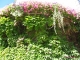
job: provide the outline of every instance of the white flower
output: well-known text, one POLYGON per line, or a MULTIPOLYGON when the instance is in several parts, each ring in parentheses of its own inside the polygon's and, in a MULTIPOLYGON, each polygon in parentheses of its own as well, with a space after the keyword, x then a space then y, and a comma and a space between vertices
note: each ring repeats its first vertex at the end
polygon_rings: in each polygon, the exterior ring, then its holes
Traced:
POLYGON ((4 12, 0 11, 0 15, 3 15, 3 13, 4 12))
POLYGON ((80 12, 78 12, 77 15, 77 19, 79 19, 80 17, 80 12))
POLYGON ((18 10, 15 11, 10 13, 14 16, 20 16, 18 17, 22 16, 23 13, 18 10))

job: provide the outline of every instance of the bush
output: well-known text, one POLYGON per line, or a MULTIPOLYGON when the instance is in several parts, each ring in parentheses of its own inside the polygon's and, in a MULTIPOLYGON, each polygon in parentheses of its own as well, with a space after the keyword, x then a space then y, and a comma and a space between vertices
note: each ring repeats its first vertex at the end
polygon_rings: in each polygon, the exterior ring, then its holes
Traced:
POLYGON ((77 50, 73 45, 73 41, 76 45, 77 43, 75 42, 79 42, 80 28, 79 30, 80 23, 75 14, 76 14, 71 11, 67 11, 66 9, 60 7, 59 5, 55 4, 48 4, 36 3, 34 2, 30 4, 22 3, 18 5, 14 4, 6 8, 0 15, 0 46, 5 48, 3 50, 3 52, 1 48, 0 55, 0 59, 9 60, 40 60, 40 59, 45 60, 62 59, 64 60, 65 58, 66 60, 71 59, 69 60, 74 59, 74 60, 78 58, 79 58, 80 55, 77 50), (68 42, 71 41, 72 39, 72 43, 68 42), (67 41, 68 39, 69 41, 67 41), (76 38, 77 37, 79 38, 76 38))

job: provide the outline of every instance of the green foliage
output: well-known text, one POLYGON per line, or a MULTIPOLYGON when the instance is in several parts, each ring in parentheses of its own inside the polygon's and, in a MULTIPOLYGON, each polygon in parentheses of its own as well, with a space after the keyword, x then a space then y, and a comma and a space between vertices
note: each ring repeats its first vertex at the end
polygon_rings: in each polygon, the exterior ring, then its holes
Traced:
POLYGON ((46 23, 46 19, 43 17, 31 16, 26 16, 24 22, 23 20, 23 25, 27 27, 28 31, 30 29, 31 31, 34 27, 35 30, 38 30, 44 28, 44 27, 46 23), (44 24, 43 25, 43 23, 44 23, 44 24))
POLYGON ((44 18, 45 17, 35 16, 24 16, 26 17, 21 17, 23 18, 19 20, 19 17, 16 18, 16 20, 11 20, 11 18, 9 17, 1 17, 0 20, 0 29, 1 27, 0 32, 1 30, 0 35, 0 39, 1 43, 0 41, 1 46, 5 46, 4 45, 7 44, 6 46, 16 46, 16 42, 18 41, 20 36, 24 37, 24 39, 29 38, 32 40, 35 40, 37 43, 39 40, 39 43, 42 39, 42 41, 46 39, 46 37, 49 33, 47 30, 50 25, 51 27, 52 22, 49 21, 52 21, 51 18, 46 19, 46 17, 44 18))
POLYGON ((5 50, 1 52, 0 56, 0 60, 21 60, 26 59, 26 50, 25 49, 21 47, 22 48, 12 47, 14 48, 6 47, 8 48, 4 49, 5 50))
POLYGON ((43 44, 37 44, 31 43, 27 46, 24 46, 23 43, 20 47, 20 45, 17 47, 8 47, 2 51, 0 51, 0 60, 4 59, 5 60, 42 60, 40 59, 45 60, 54 60, 55 59, 60 60, 58 59, 65 60, 63 59, 68 60, 72 60, 79 59, 79 55, 80 56, 78 52, 74 46, 71 45, 73 44, 68 45, 70 44, 66 41, 62 40, 58 37, 57 36, 53 36, 49 38, 49 43, 46 43, 46 46, 45 43, 43 47, 43 44))
POLYGON ((5 47, 14 43, 15 41, 15 40, 14 37, 15 39, 14 34, 17 34, 15 33, 14 33, 14 29, 15 29, 14 25, 14 21, 9 18, 3 17, 1 17, 0 20, 0 43, 1 45, 0 46, 5 46, 5 47), (13 40, 12 41, 12 39, 13 39, 13 40))

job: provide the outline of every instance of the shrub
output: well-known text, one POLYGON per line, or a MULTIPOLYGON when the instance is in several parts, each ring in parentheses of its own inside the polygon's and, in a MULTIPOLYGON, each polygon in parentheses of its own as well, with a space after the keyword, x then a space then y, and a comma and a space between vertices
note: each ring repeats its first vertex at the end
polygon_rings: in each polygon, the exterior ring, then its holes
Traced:
POLYGON ((68 42, 71 41, 77 44, 76 42, 78 41, 79 43, 80 28, 79 30, 80 23, 78 18, 77 20, 76 13, 72 13, 75 11, 68 11, 62 7, 62 8, 57 4, 48 4, 38 3, 34 2, 30 4, 30 2, 28 3, 22 3, 18 5, 14 4, 7 7, 7 10, 4 10, 0 16, 0 46, 3 47, 8 47, 0 51, 0 59, 9 60, 13 59, 16 60, 24 60, 28 59, 33 60, 41 60, 39 59, 45 60, 62 59, 76 59, 80 56, 77 50, 73 45, 73 43, 68 42), (65 41, 68 40, 70 41, 65 41), (77 37, 79 38, 76 38, 77 37))

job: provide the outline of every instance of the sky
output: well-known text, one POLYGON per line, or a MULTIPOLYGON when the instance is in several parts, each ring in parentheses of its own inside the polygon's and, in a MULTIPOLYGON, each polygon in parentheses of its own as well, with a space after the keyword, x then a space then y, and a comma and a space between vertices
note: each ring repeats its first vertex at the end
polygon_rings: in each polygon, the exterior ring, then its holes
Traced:
POLYGON ((14 0, 0 0, 0 8, 2 8, 6 6, 6 5, 10 5, 9 4, 14 2, 14 0))

